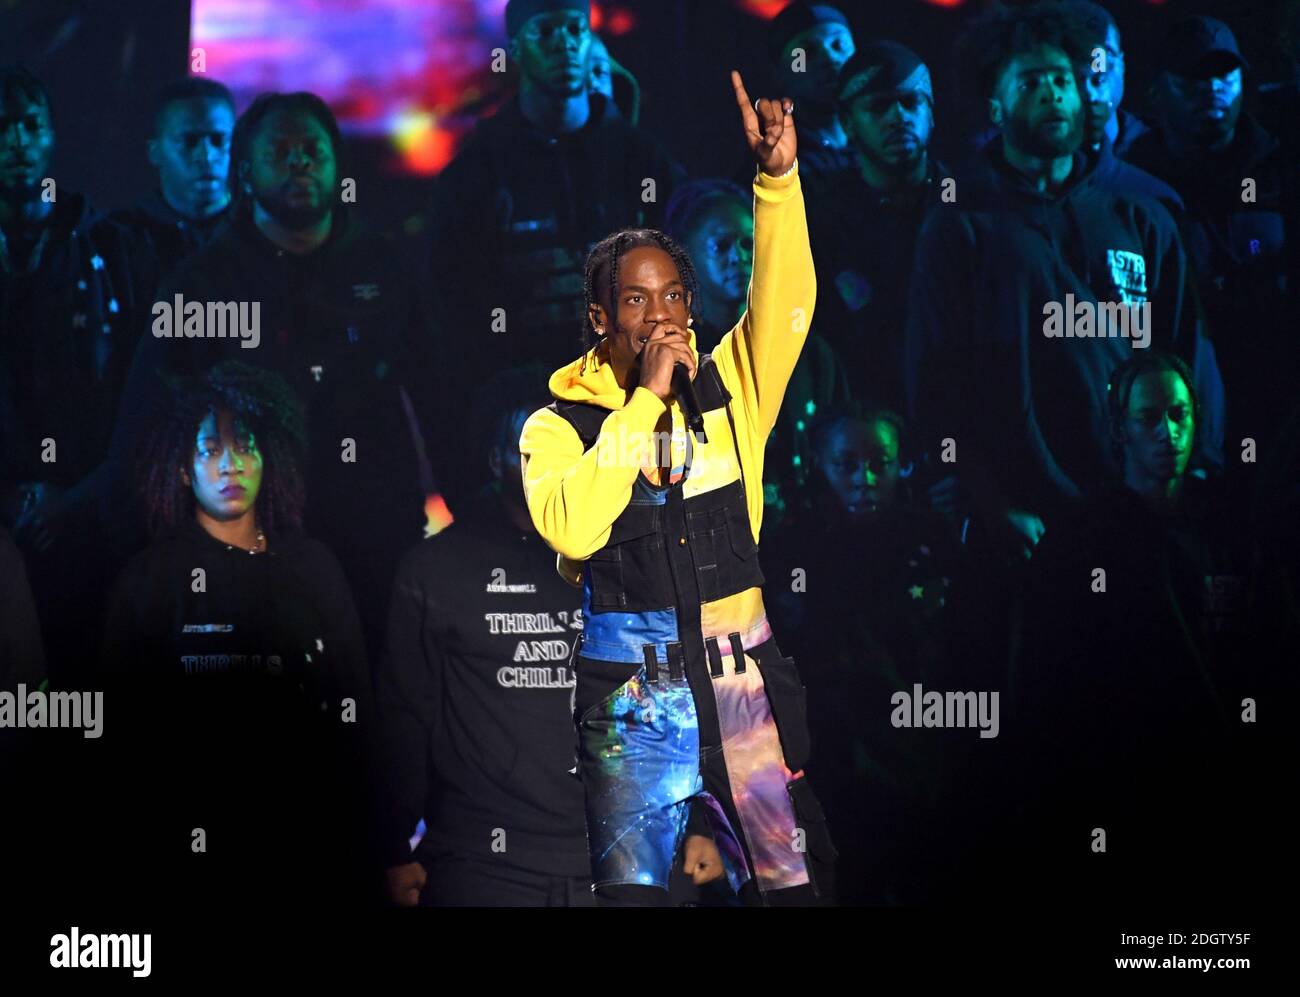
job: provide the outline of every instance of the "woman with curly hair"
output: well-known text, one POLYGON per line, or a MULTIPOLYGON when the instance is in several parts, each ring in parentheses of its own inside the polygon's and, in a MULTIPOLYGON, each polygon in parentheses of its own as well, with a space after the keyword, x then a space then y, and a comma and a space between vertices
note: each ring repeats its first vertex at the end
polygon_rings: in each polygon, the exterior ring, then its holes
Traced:
POLYGON ((160 838, 135 838, 136 845, 157 844, 148 861, 170 852, 187 856, 181 874, 212 874, 211 888, 245 890, 268 886, 277 872, 262 864, 287 846, 331 865, 331 897, 341 899, 361 872, 361 835, 367 812, 362 791, 371 686, 360 625, 347 582, 335 558, 323 545, 302 535, 304 426, 301 405, 279 375, 228 361, 195 378, 174 380, 138 458, 139 479, 154 541, 127 566, 111 594, 103 659, 110 688, 131 693, 118 698, 119 729, 132 738, 132 770, 160 780, 157 800, 166 800, 147 822, 160 838), (179 848, 199 829, 214 855, 179 848))

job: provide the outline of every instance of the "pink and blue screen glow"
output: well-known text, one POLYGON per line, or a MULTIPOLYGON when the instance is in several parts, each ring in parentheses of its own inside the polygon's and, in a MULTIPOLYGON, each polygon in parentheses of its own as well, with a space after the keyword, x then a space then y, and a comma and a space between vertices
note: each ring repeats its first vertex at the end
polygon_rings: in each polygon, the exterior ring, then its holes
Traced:
MULTIPOLYGON (((346 135, 390 143, 394 171, 416 175, 434 175, 448 163, 477 118, 504 98, 511 84, 509 74, 492 72, 493 49, 508 49, 504 15, 506 0, 192 0, 191 47, 203 49, 206 74, 230 87, 241 111, 261 92, 307 90, 319 95, 332 107, 346 135)), ((592 26, 604 34, 621 34, 633 28, 632 15, 616 5, 592 4, 592 26)))

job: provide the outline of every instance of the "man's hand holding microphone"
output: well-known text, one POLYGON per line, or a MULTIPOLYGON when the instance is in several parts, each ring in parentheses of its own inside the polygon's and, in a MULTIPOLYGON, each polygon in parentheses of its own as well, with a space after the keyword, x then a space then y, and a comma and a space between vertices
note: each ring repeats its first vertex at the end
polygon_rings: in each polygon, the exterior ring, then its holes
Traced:
POLYGON ((673 377, 675 365, 681 362, 685 367, 689 378, 693 380, 696 372, 696 359, 690 347, 686 330, 672 322, 661 322, 656 324, 651 334, 646 339, 639 355, 639 385, 648 389, 668 405, 673 394, 673 377))

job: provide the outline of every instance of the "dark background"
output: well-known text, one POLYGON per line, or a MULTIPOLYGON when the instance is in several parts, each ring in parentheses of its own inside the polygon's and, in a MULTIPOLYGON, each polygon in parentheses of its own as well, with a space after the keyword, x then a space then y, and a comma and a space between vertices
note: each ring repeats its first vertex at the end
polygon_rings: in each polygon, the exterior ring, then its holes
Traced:
MULTIPOLYGON (((153 175, 144 154, 152 96, 159 86, 187 72, 191 7, 188 0, 0 0, 0 63, 20 62, 42 79, 50 90, 58 138, 53 170, 57 180, 89 195, 104 210, 131 204, 152 185, 153 175)), ((751 91, 769 91, 771 76, 764 43, 767 24, 729 0, 619 0, 618 5, 634 14, 635 28, 621 36, 605 38, 612 54, 638 77, 642 90, 642 125, 658 136, 693 175, 731 174, 744 162, 727 71, 740 68, 751 91)), ((1292 72, 1277 44, 1280 0, 1163 0, 1103 0, 1121 24, 1127 64, 1126 107, 1140 111, 1151 58, 1169 21, 1183 13, 1211 13, 1230 24, 1252 66, 1250 85, 1286 77, 1292 72)), ((929 63, 935 80, 941 157, 959 148, 966 106, 951 70, 953 41, 965 21, 987 5, 987 0, 966 0, 947 7, 930 0, 842 0, 837 5, 851 18, 858 42, 875 37, 893 38, 911 46, 929 63)), ((358 185, 383 190, 383 197, 366 205, 366 215, 377 225, 394 228, 422 209, 429 180, 389 173, 387 151, 381 142, 352 142, 358 185)), ((223 68, 209 59, 207 74, 220 81, 223 68)))

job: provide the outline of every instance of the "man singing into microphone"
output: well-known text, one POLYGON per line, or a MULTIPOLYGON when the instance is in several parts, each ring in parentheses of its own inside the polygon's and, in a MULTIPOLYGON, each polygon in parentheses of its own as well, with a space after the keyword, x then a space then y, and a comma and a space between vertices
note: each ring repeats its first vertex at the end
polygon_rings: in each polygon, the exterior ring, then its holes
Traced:
POLYGON ((772 637, 763 605, 757 547, 763 509, 763 450, 808 331, 815 299, 815 278, 798 172, 792 100, 750 100, 738 73, 731 75, 747 141, 755 157, 753 273, 747 310, 712 355, 697 355, 690 314, 697 278, 685 251, 659 231, 634 229, 614 233, 593 248, 585 267, 587 313, 599 343, 549 379, 555 402, 530 416, 520 438, 526 497, 533 524, 558 555, 559 572, 583 589, 584 630, 575 649, 578 773, 583 781, 593 882, 598 902, 610 905, 664 905, 674 861, 699 885, 724 876, 742 904, 824 904, 831 897, 834 851, 820 806, 802 772, 810 750, 801 680, 772 637), (702 413, 703 435, 687 431, 694 402, 702 413), (668 441, 667 447, 636 446, 650 439, 668 441))

